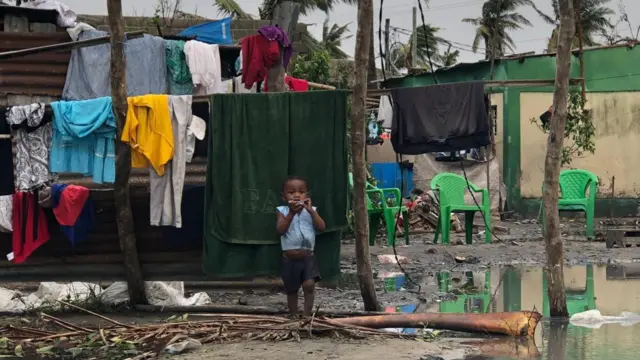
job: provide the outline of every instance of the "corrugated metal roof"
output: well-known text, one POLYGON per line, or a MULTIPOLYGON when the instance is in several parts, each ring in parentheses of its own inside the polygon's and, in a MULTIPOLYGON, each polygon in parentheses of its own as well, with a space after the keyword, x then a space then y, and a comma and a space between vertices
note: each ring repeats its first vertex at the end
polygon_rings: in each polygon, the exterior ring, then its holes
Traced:
MULTIPOLYGON (((60 97, 65 83, 67 69, 71 53, 69 50, 62 52, 51 52, 26 56, 18 58, 0 61, 0 95, 12 94, 17 95, 30 95, 60 97)), ((66 32, 39 33, 17 32, 0 32, 0 52, 68 42, 70 38, 66 32)))
POLYGON ((56 10, 35 9, 31 8, 20 7, 8 5, 4 5, 0 4, 0 14, 2 17, 6 14, 18 15, 27 17, 29 22, 46 23, 51 23, 55 24, 57 19, 58 14, 56 10))

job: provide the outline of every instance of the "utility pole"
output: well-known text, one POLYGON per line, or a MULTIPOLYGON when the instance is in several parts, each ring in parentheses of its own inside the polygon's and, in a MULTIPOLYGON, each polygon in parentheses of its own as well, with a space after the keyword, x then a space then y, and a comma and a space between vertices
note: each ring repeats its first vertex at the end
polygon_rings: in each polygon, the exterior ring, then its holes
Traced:
POLYGON ((354 86, 352 99, 351 114, 352 123, 350 133, 353 174, 353 207, 355 222, 357 273, 365 310, 370 311, 377 311, 379 307, 375 290, 369 250, 369 228, 365 194, 366 180, 365 147, 365 101, 367 93, 367 75, 370 50, 372 46, 373 0, 360 0, 358 4, 358 12, 354 66, 354 86))
POLYGON ((549 303, 551 317, 569 317, 564 284, 563 261, 563 244, 560 229, 560 221, 558 209, 559 178, 561 163, 560 162, 568 110, 569 81, 571 61, 571 50, 575 29, 573 0, 559 0, 560 26, 556 56, 556 68, 555 87, 553 97, 552 113, 545 160, 543 200, 544 208, 544 222, 543 231, 547 261, 547 268, 545 274, 547 278, 549 303))
MULTIPOLYGON (((412 69, 417 67, 417 8, 414 6, 412 9, 412 27, 411 50, 411 63, 410 65, 412 69)), ((433 69, 430 70, 433 71, 433 69)))
POLYGON ((107 0, 108 20, 111 35, 110 42, 111 46, 110 65, 111 89, 113 109, 117 124, 117 136, 115 153, 116 173, 114 187, 114 199, 119 241, 124 260, 126 282, 131 303, 135 305, 147 303, 144 283, 139 263, 133 218, 130 201, 129 181, 131 166, 130 145, 120 141, 125 123, 128 108, 126 86, 124 44, 124 22, 122 16, 122 7, 121 0, 107 0))
MULTIPOLYGON (((271 21, 271 25, 277 25, 284 30, 287 34, 292 44, 293 42, 300 10, 300 4, 289 1, 285 1, 279 3, 274 10, 271 21)), ((267 79, 268 92, 285 92, 285 85, 284 81, 286 69, 284 69, 282 49, 281 50, 280 59, 268 70, 267 79)))
POLYGON ((386 71, 389 72, 391 71, 390 58, 391 60, 390 53, 390 43, 389 45, 390 37, 390 19, 388 18, 386 19, 385 20, 385 26, 384 41, 385 51, 384 55, 386 71))

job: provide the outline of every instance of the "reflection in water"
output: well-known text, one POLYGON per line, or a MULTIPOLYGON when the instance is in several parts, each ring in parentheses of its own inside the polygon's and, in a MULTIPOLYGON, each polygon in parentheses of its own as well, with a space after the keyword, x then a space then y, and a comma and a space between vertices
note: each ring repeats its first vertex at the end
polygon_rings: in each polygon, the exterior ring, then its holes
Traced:
POLYGON ((549 325, 549 333, 546 352, 547 356, 547 360, 565 360, 565 356, 566 350, 565 350, 567 338, 567 329, 568 325, 566 321, 564 322, 560 322, 552 321, 549 325))
MULTIPOLYGON (((544 322, 537 332, 535 342, 526 347, 522 346, 510 349, 506 344, 496 345, 491 342, 484 342, 479 347, 483 354, 466 359, 506 360, 539 358, 543 360, 599 360, 603 359, 622 360, 640 359, 640 325, 628 326, 609 324, 596 329, 573 326, 565 322, 544 322)), ((430 311, 465 313, 484 311, 513 311, 537 309, 547 316, 549 311, 545 277, 543 269, 500 269, 496 268, 485 272, 467 273, 444 273, 438 274, 440 290, 456 294, 458 300, 445 301, 426 310, 430 311)), ((604 315, 619 315, 623 312, 640 313, 640 264, 630 264, 628 267, 620 265, 601 267, 591 265, 565 268, 565 282, 568 310, 572 314, 596 308, 604 315)))

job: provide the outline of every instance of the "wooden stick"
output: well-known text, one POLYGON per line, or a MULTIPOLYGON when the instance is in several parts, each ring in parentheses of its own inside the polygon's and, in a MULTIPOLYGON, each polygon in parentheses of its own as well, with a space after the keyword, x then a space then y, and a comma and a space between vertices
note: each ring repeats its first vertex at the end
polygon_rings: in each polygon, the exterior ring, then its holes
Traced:
POLYGON ((76 309, 87 313, 95 316, 109 322, 118 326, 124 327, 130 329, 135 327, 133 326, 124 324, 104 316, 93 312, 78 306, 59 300, 56 300, 62 304, 76 309))
MULTIPOLYGON (((107 36, 84 40, 68 42, 24 49, 9 51, 0 53, 0 60, 4 60, 31 55, 49 52, 61 51, 104 44, 109 43, 111 36, 107 36)), ((125 34, 127 40, 143 37, 144 33, 143 31, 136 31, 134 32, 130 32, 125 34)))

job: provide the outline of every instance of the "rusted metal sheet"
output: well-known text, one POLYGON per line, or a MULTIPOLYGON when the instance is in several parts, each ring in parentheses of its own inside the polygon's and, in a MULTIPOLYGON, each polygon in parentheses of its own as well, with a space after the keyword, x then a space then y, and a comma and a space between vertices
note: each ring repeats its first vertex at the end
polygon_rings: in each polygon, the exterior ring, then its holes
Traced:
POLYGON ((371 328, 425 328, 440 329, 465 332, 505 335, 517 337, 526 337, 533 338, 538 324, 542 317, 541 313, 528 311, 512 312, 476 314, 430 313, 400 314, 393 316, 370 316, 346 318, 333 320, 342 324, 371 328))
MULTIPOLYGON (((56 98, 61 96, 66 78, 67 69, 71 53, 70 51, 45 53, 7 60, 0 61, 0 95, 13 95, 48 96, 56 98)), ((70 38, 66 32, 37 33, 21 32, 0 32, 0 52, 68 42, 70 38)))
POLYGON ((35 9, 15 6, 7 5, 2 5, 0 8, 0 17, 4 17, 6 15, 11 15, 15 16, 26 17, 29 22, 38 23, 55 23, 57 19, 58 14, 56 10, 35 9))

